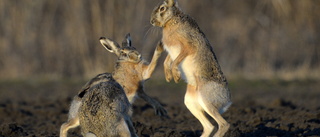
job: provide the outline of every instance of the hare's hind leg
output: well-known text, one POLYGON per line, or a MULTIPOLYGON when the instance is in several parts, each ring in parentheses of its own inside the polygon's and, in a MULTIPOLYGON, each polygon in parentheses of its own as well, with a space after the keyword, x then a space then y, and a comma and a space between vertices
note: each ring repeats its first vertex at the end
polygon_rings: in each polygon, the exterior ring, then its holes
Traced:
POLYGON ((67 137, 67 133, 69 129, 74 128, 80 125, 79 120, 78 114, 78 110, 81 104, 81 99, 76 96, 73 100, 70 107, 68 117, 68 121, 62 124, 62 125, 60 129, 60 137, 67 137))
POLYGON ((196 90, 196 86, 188 85, 187 87, 187 91, 186 93, 184 102, 187 107, 192 114, 199 120, 203 127, 203 132, 201 136, 202 137, 209 137, 213 131, 214 127, 206 116, 204 111, 200 104, 199 103, 198 98, 199 98, 196 90))
POLYGON ((213 83, 209 83, 202 85, 198 91, 200 93, 199 96, 199 100, 198 98, 199 103, 205 112, 209 115, 215 120, 218 125, 218 130, 214 135, 214 137, 223 137, 224 135, 228 130, 230 126, 229 124, 221 115, 231 104, 230 98, 229 96, 228 89, 224 86, 219 84, 213 83))
POLYGON ((74 117, 74 118, 68 120, 66 123, 62 124, 61 128, 60 129, 60 137, 67 137, 67 133, 69 129, 74 128, 78 126, 79 126, 80 122, 79 124, 79 119, 78 117, 74 117))
POLYGON ((228 130, 230 125, 229 124, 221 115, 219 111, 215 105, 211 102, 203 98, 201 98, 200 97, 199 102, 201 106, 207 114, 208 114, 217 122, 218 126, 218 130, 214 135, 214 137, 223 137, 224 135, 228 130))
POLYGON ((230 126, 230 124, 224 119, 216 108, 213 107, 215 106, 204 106, 204 110, 216 121, 219 127, 218 126, 218 130, 214 135, 214 137, 223 137, 224 135, 228 130, 230 126))

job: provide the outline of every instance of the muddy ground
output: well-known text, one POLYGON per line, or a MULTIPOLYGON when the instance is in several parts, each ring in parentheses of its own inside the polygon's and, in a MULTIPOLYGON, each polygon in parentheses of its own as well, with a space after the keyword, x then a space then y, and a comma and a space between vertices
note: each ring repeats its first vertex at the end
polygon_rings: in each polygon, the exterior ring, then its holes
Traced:
MULTIPOLYGON (((271 80, 230 80, 230 86, 233 98, 233 104, 230 108, 223 116, 231 125, 230 129, 226 135, 229 137, 254 137, 277 136, 320 136, 320 81, 314 80, 293 81, 271 80)), ((55 137, 59 135, 59 129, 61 124, 67 120, 67 115, 70 103, 72 98, 86 81, 64 80, 53 81, 51 80, 32 80, 27 82, 23 80, 9 81, 1 80, 0 85, 0 137, 19 137, 23 136, 50 137, 55 137)), ((184 105, 183 100, 185 92, 185 85, 182 81, 181 84, 167 83, 162 80, 158 81, 151 80, 146 83, 146 93, 160 101, 165 107, 168 112, 169 117, 161 117, 154 115, 154 109, 139 98, 133 105, 134 114, 132 118, 138 135, 141 137, 193 137, 200 136, 202 132, 202 127, 195 117, 190 113, 184 105)), ((69 137, 80 137, 80 128, 69 130, 69 137)))

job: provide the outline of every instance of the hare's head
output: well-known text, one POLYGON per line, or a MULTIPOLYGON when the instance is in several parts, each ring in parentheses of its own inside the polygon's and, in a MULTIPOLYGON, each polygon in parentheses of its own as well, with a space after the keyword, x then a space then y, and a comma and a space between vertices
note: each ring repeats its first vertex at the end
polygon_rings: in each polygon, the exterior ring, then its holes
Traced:
POLYGON ((117 55, 118 59, 118 61, 125 62, 123 61, 137 63, 141 61, 141 54, 133 47, 131 43, 131 39, 130 34, 127 34, 125 37, 124 41, 123 41, 121 46, 116 42, 110 39, 103 37, 100 38, 100 42, 109 52, 114 53, 117 55))
POLYGON ((173 17, 177 15, 180 10, 178 7, 177 2, 176 0, 163 0, 165 1, 159 4, 159 5, 155 7, 151 15, 151 19, 150 22, 153 26, 157 26, 162 27, 173 17))

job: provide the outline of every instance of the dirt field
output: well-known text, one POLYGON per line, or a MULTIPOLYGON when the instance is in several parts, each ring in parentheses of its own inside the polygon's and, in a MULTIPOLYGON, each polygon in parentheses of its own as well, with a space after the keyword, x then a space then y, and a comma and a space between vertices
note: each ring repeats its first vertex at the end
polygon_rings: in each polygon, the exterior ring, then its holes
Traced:
MULTIPOLYGON (((276 80, 262 81, 232 80, 230 86, 234 102, 230 109, 222 116, 232 125, 226 136, 231 137, 246 136, 253 137, 276 136, 320 136, 320 81, 309 80, 299 81, 284 81, 276 80)), ((55 137, 59 135, 59 129, 61 124, 67 120, 67 115, 70 103, 72 98, 86 81, 74 81, 69 80, 59 81, 35 80, 27 82, 23 81, 6 81, 2 80, 0 83, 0 137, 42 136, 51 137, 55 137)), ((187 109, 184 105, 183 101, 185 90, 185 86, 183 82, 179 84, 169 83, 162 81, 151 81, 146 82, 146 91, 150 96, 154 97, 164 105, 168 112, 169 117, 159 117, 155 115, 153 109, 139 98, 133 105, 134 114, 132 118, 138 135, 142 137, 166 137, 170 136, 175 137, 189 137, 200 136, 202 132, 202 128, 200 124, 187 109)), ((80 129, 77 128, 69 131, 69 137, 80 137, 80 129)))

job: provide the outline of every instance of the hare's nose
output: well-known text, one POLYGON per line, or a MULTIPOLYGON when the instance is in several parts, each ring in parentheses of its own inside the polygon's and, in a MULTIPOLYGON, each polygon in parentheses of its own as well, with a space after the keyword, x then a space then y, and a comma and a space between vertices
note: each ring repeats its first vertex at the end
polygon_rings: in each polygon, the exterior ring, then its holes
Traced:
POLYGON ((100 37, 99 40, 103 39, 107 39, 104 37, 100 37))

